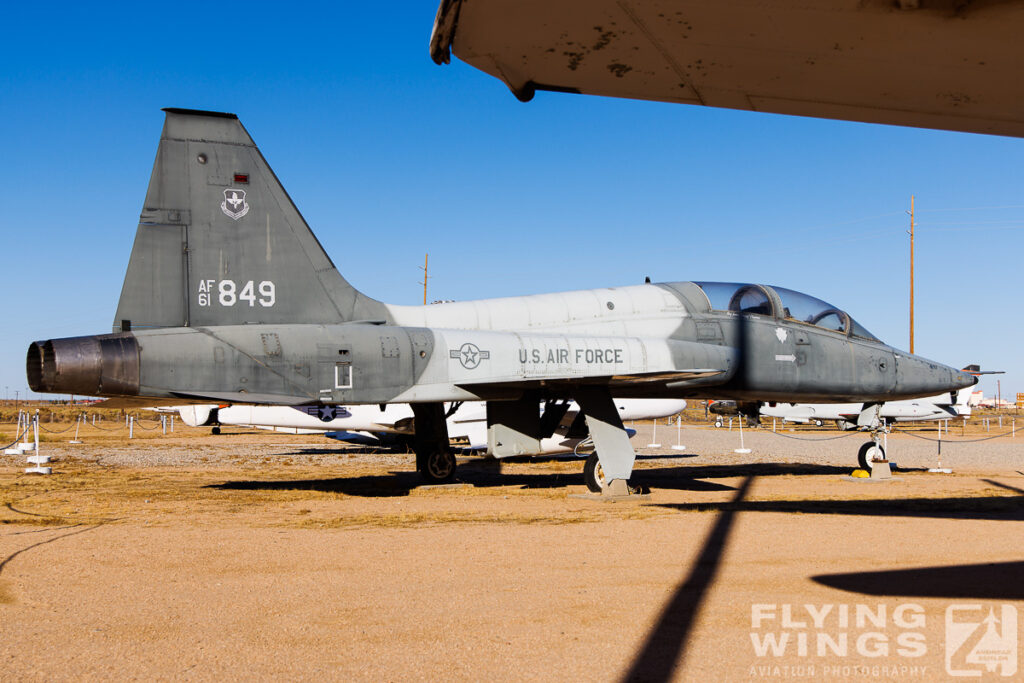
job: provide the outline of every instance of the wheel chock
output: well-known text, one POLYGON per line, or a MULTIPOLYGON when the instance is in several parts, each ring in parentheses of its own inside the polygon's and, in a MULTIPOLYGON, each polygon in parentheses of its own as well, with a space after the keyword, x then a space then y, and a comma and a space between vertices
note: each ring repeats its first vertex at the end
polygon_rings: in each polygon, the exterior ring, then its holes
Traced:
POLYGON ((875 480, 888 479, 892 478, 890 463, 887 461, 874 461, 871 470, 870 478, 875 480))

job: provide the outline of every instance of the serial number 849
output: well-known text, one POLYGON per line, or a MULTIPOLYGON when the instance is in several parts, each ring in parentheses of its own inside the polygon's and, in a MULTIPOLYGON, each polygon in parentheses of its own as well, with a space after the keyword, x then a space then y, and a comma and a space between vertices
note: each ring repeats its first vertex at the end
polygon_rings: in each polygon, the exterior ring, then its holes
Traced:
POLYGON ((216 288, 218 303, 223 306, 233 306, 240 301, 247 302, 251 308, 258 302, 262 307, 272 307, 276 302, 276 288, 273 281, 262 281, 256 286, 252 280, 243 283, 240 292, 234 280, 202 280, 199 285, 198 302, 199 306, 209 306, 214 289, 216 288))

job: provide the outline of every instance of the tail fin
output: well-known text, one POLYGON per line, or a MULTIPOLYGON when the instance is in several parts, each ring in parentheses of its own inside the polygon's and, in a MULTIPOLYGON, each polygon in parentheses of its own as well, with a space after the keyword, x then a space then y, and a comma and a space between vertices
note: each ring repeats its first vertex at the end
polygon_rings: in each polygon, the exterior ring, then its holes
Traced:
POLYGON ((143 328, 262 323, 331 323, 388 317, 384 305, 361 294, 340 275, 235 114, 165 108, 166 119, 113 326, 115 332, 143 328))

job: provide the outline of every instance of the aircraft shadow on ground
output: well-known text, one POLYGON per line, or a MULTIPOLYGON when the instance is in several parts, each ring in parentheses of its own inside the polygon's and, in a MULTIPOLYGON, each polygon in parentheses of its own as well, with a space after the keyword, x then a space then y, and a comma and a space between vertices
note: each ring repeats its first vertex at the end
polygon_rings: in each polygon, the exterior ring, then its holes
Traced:
MULTIPOLYGON (((706 479, 738 477, 789 475, 835 475, 848 472, 848 468, 809 464, 755 463, 744 465, 687 466, 637 469, 630 481, 636 485, 665 490, 708 492, 733 491, 735 487, 706 479)), ((388 474, 312 479, 277 480, 236 480, 207 486, 211 488, 225 490, 307 490, 368 497, 392 497, 409 495, 411 491, 425 484, 414 471, 394 471, 388 474)), ((460 462, 457 482, 480 488, 508 486, 514 487, 551 489, 583 484, 582 461, 579 471, 559 473, 544 472, 540 473, 506 472, 498 460, 480 458, 460 462)), ((704 503, 695 503, 696 509, 708 509, 704 503)))
POLYGON ((812 576, 812 580, 822 585, 846 591, 878 596, 981 599, 990 600, 1024 600, 1024 584, 1020 581, 1024 573, 1024 561, 965 565, 958 565, 812 576))
MULTIPOLYGON (((319 479, 273 480, 238 480, 210 485, 206 488, 225 490, 304 490, 340 493, 348 495, 370 497, 392 497, 409 495, 411 491, 425 485, 417 473, 396 471, 383 475, 365 475, 319 479)), ((582 472, 553 473, 502 473, 499 462, 491 461, 492 465, 486 465, 484 461, 460 466, 456 483, 480 488, 501 487, 513 487, 541 489, 562 488, 573 485, 584 485, 582 472)), ((707 481, 684 474, 663 475, 656 478, 648 477, 646 472, 641 476, 634 477, 633 482, 643 485, 656 481, 658 488, 704 492, 729 491, 735 487, 707 481)))
POLYGON ((897 517, 919 517, 949 519, 969 519, 1003 521, 1024 521, 1024 497, 1000 496, 984 497, 918 498, 841 500, 796 500, 746 501, 738 503, 666 503, 653 505, 681 511, 702 510, 733 510, 743 512, 780 512, 810 514, 828 514, 897 517))

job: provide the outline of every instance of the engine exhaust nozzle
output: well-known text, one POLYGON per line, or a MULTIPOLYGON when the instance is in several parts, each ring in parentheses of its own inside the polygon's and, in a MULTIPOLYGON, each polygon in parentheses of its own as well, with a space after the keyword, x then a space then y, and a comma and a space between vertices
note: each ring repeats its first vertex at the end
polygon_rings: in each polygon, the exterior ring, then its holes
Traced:
POLYGON ((62 393, 95 396, 133 396, 139 394, 139 349, 135 337, 130 333, 75 337, 33 342, 28 349, 26 367, 29 386, 33 391, 43 393, 62 393))

